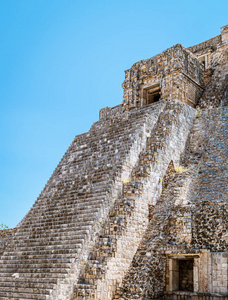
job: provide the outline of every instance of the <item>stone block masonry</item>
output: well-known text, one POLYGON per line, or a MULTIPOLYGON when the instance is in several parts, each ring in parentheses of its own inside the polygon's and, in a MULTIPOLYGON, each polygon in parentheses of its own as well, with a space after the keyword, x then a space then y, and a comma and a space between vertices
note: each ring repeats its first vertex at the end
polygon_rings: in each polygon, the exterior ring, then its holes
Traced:
POLYGON ((180 154, 184 149, 189 129, 191 127, 195 111, 186 105, 170 102, 165 107, 159 118, 157 125, 148 135, 147 142, 145 149, 140 153, 139 160, 132 172, 131 176, 128 181, 124 184, 123 195, 116 201, 114 209, 110 213, 111 218, 104 224, 102 232, 99 237, 98 243, 92 251, 90 255, 92 259, 88 261, 88 266, 87 270, 82 272, 75 294, 75 299, 84 299, 84 297, 104 300, 112 299, 113 294, 117 285, 121 282, 123 276, 130 264, 141 238, 147 227, 148 221, 148 204, 155 204, 160 193, 160 188, 159 179, 163 178, 164 174, 171 158, 178 164, 180 158, 180 154), (130 205, 134 206, 124 214, 121 209, 130 205), (100 270, 105 270, 104 276, 100 275, 100 270), (110 250, 106 252, 103 250, 110 250))
POLYGON ((126 71, 123 86, 123 103, 114 107, 106 107, 100 110, 99 120, 93 124, 87 133, 76 136, 31 209, 15 229, 0 231, 0 299, 78 300, 139 299, 143 300, 156 299, 228 300, 228 214, 228 74, 228 31, 225 25, 218 36, 200 44, 187 49, 178 44, 149 59, 139 61, 126 71))
POLYGON ((201 116, 197 117, 191 130, 185 152, 182 156, 183 171, 179 172, 171 164, 163 181, 162 193, 156 204, 151 207, 150 221, 130 267, 113 299, 154 299, 165 295, 169 299, 186 299, 201 299, 205 296, 211 299, 228 299, 227 262, 228 205, 227 201, 228 193, 228 151, 228 107, 218 109, 212 109, 201 112, 201 116), (187 263, 193 269, 183 272, 183 262, 187 263))
POLYGON ((110 120, 99 121, 93 125, 88 133, 76 137, 53 174, 31 210, 21 223, 6 250, 1 257, 1 271, 10 286, 0 289, 0 297, 21 297, 25 291, 28 297, 37 297, 41 294, 46 299, 49 293, 53 299, 63 299, 68 297, 73 290, 73 284, 77 279, 80 266, 86 259, 98 232, 116 198, 122 193, 122 181, 128 177, 137 160, 138 156, 145 144, 148 133, 152 128, 165 104, 161 103, 145 112, 145 109, 138 112, 132 112, 114 122, 110 120), (15 289, 10 285, 16 281, 15 289), (18 274, 16 279, 11 275, 18 274))
POLYGON ((0 256, 2 255, 4 251, 7 246, 8 242, 10 241, 16 230, 17 229, 3 229, 5 230, 0 230, 0 256))
POLYGON ((131 69, 125 71, 125 80, 123 84, 123 107, 127 109, 135 107, 141 107, 157 101, 160 99, 173 100, 178 100, 186 103, 194 107, 198 101, 199 97, 203 90, 202 86, 203 84, 203 65, 194 55, 179 44, 177 44, 154 57, 146 60, 143 60, 134 64, 131 69))

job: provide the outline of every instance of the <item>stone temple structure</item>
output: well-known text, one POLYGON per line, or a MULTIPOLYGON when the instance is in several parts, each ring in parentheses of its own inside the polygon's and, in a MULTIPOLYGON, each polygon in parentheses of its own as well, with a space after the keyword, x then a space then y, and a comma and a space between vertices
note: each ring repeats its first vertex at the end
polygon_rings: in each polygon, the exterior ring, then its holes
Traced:
POLYGON ((228 25, 221 29, 221 34, 209 40, 187 49, 178 44, 149 59, 139 61, 126 71, 123 86, 123 101, 121 105, 101 109, 99 121, 95 122, 87 133, 76 136, 31 209, 16 228, 0 231, 0 299, 104 300, 123 299, 188 299, 228 300, 228 90, 228 25))

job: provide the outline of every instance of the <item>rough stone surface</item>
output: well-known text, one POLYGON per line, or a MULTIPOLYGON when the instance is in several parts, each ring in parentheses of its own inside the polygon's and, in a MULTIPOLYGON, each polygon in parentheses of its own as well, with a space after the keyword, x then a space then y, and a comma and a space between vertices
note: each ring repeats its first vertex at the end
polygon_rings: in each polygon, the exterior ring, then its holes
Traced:
POLYGON ((151 58, 135 63, 129 70, 125 71, 125 80, 123 84, 123 107, 126 109, 130 109, 134 107, 141 107, 148 104, 147 94, 157 88, 162 99, 171 100, 178 100, 186 103, 194 107, 203 89, 202 87, 203 83, 203 64, 199 61, 195 55, 188 51, 181 45, 178 44, 151 58))
POLYGON ((228 155, 228 26, 223 26, 219 36, 187 49, 178 44, 149 59, 139 61, 126 71, 123 86, 123 102, 119 106, 101 108, 99 121, 95 122, 87 133, 76 136, 31 209, 21 222, 13 229, 0 231, 0 299, 90 300, 135 299, 145 300, 156 299, 228 300, 228 155))
POLYGON ((17 229, 3 229, 5 230, 0 230, 0 256, 2 255, 4 251, 7 246, 7 245, 10 241, 16 230, 17 229))
MULTIPOLYGON (((228 206, 227 202, 228 190, 228 151, 228 107, 218 109, 212 109, 202 112, 200 117, 196 118, 188 140, 185 152, 182 156, 182 165, 185 171, 179 172, 170 164, 163 182, 163 191, 156 205, 151 207, 150 222, 133 260, 130 268, 116 294, 114 299, 149 299, 159 297, 172 290, 172 284, 170 277, 174 277, 173 272, 180 272, 176 266, 169 266, 172 260, 185 259, 189 257, 194 259, 194 267, 193 272, 197 273, 194 277, 194 291, 200 293, 204 292, 227 294, 227 258, 228 206), (140 287, 136 292, 135 286, 140 287)), ((175 299, 170 294, 166 295, 171 299, 175 299)))

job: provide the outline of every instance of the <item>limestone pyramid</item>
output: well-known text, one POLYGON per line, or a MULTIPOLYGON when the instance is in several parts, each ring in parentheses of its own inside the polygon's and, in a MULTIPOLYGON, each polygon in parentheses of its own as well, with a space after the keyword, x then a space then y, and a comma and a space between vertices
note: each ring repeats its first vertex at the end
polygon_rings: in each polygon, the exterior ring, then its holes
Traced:
POLYGON ((149 59, 139 61, 126 71, 123 86, 123 102, 118 106, 101 109, 99 121, 95 122, 87 133, 76 136, 29 212, 15 228, 0 231, 0 299, 56 299, 60 300, 85 299, 97 300, 128 299, 197 299, 228 300, 228 207, 227 203, 228 197, 228 25, 221 28, 221 34, 207 41, 187 49, 178 44, 149 59))

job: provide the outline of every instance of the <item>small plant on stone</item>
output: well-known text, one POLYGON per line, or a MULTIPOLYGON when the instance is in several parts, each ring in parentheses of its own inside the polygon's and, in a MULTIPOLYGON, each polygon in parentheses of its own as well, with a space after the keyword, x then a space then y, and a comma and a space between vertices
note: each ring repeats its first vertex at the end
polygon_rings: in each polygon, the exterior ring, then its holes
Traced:
POLYGON ((181 173, 186 171, 186 169, 182 166, 176 166, 175 169, 176 174, 177 173, 181 173))
POLYGON ((195 117, 198 118, 202 115, 201 114, 200 110, 197 110, 196 115, 195 117))
POLYGON ((123 179, 122 182, 124 184, 128 184, 130 181, 129 177, 128 179, 123 179))
POLYGON ((9 227, 7 225, 1 224, 0 225, 0 230, 8 229, 9 227))

